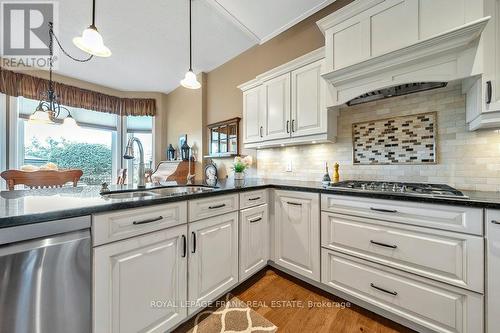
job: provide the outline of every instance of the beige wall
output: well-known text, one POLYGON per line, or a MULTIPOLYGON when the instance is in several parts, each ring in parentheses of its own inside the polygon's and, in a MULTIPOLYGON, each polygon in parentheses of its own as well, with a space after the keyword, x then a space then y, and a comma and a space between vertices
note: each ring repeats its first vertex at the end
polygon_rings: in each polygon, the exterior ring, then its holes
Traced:
MULTIPOLYGON (((317 21, 351 2, 350 0, 337 0, 336 2, 282 33, 264 44, 253 47, 207 74, 207 122, 212 123, 236 117, 242 117, 242 92, 236 87, 262 73, 312 51, 324 45, 324 36, 316 25, 317 21)), ((231 160, 225 159, 216 159, 219 170, 219 176, 225 177, 231 160)), ((251 150, 247 151, 243 150, 242 154, 250 154, 255 156, 255 151, 251 150)))
POLYGON ((166 134, 166 140, 168 144, 172 144, 178 151, 178 140, 180 135, 187 134, 188 142, 189 146, 193 148, 193 153, 196 159, 196 175, 197 179, 202 179, 202 166, 204 146, 206 143, 205 137, 206 131, 206 109, 205 104, 206 96, 206 74, 201 74, 198 78, 202 83, 202 89, 194 90, 187 89, 183 87, 179 87, 167 95, 163 99, 163 107, 167 111, 164 120, 164 131, 166 134))
POLYGON ((207 74, 208 78, 207 97, 207 122, 211 123, 242 115, 242 94, 237 86, 256 77, 257 75, 276 67, 323 46, 325 42, 324 37, 316 24, 317 21, 351 2, 350 0, 339 0, 282 33, 264 44, 253 47, 207 74))

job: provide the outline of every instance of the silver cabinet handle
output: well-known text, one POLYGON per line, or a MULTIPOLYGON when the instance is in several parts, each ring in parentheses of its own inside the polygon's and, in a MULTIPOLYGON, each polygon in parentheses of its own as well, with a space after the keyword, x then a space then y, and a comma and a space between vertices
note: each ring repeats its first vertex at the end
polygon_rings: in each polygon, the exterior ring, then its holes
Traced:
POLYGON ((192 233, 193 248, 191 252, 191 253, 195 253, 196 251, 196 234, 197 233, 193 232, 192 233))
POLYGON ((288 202, 287 203, 287 204, 297 206, 302 206, 302 203, 288 202))
POLYGON ((386 244, 379 242, 371 240, 370 239, 370 243, 376 245, 389 248, 396 249, 397 247, 397 245, 392 245, 386 244))
POLYGON ((294 132, 295 132, 295 121, 293 118, 291 125, 291 131, 294 132))
POLYGON ((250 198, 247 200, 251 201, 255 201, 261 199, 261 197, 256 197, 254 198, 250 198))
POLYGON ((163 219, 163 218, 164 217, 160 216, 156 218, 149 219, 138 221, 133 221, 133 224, 136 225, 145 224, 159 221, 163 219))
POLYGON ((255 223, 260 221, 263 219, 260 217, 255 219, 249 220, 250 223, 255 223))
POLYGON ((183 247, 183 254, 182 256, 183 258, 186 257, 187 253, 187 243, 186 236, 184 235, 182 235, 183 247))
POLYGON ((290 127, 289 129, 290 123, 289 119, 288 121, 287 119, 286 125, 286 129, 287 133, 290 133, 290 127))
POLYGON ((221 208, 226 206, 226 204, 219 204, 221 205, 211 206, 207 207, 210 209, 214 209, 221 208))
POLYGON ((395 210, 385 209, 370 207, 370 210, 379 212, 390 213, 396 213, 399 211, 395 210))
POLYGON ((263 137, 263 129, 262 125, 259 129, 259 133, 261 138, 263 137))
POLYGON ((491 223, 494 224, 500 225, 500 221, 494 220, 492 220, 491 223))
POLYGON ((395 291, 390 291, 383 288, 377 286, 373 283, 370 283, 370 286, 375 289, 381 291, 385 293, 392 294, 390 295, 396 296, 398 293, 395 291))

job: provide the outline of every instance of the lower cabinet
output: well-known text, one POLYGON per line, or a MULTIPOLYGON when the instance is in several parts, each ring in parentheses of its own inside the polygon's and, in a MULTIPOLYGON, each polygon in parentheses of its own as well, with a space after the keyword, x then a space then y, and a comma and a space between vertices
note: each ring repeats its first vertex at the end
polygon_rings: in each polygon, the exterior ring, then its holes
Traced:
POLYGON ((486 253, 487 261, 487 274, 486 279, 487 283, 486 292, 487 297, 486 300, 486 333, 494 333, 500 331, 500 210, 487 210, 486 215, 485 228, 486 226, 486 245, 487 249, 486 253))
POLYGON ((320 223, 319 194, 313 193, 275 190, 274 214, 274 238, 272 243, 273 247, 273 261, 278 265, 316 281, 320 281, 320 223))
POLYGON ((429 329, 434 332, 467 332, 472 333, 483 332, 483 298, 481 294, 454 287, 428 279, 402 272, 380 265, 333 251, 322 249, 322 283, 383 309, 389 311, 429 329))
POLYGON ((195 312, 200 308, 206 306, 205 302, 212 301, 230 289, 238 283, 238 212, 234 212, 227 214, 190 223, 189 226, 190 243, 189 250, 189 258, 188 297, 190 305, 189 310, 190 314, 195 312))
POLYGON ((268 211, 268 204, 258 206, 240 211, 239 238, 239 275, 240 281, 249 277, 267 265, 269 254, 269 234, 268 211))
POLYGON ((187 225, 183 225, 163 230, 94 248, 94 293, 93 297, 94 307, 94 333, 110 333, 165 332, 183 320, 187 315, 186 305, 187 287, 187 225))

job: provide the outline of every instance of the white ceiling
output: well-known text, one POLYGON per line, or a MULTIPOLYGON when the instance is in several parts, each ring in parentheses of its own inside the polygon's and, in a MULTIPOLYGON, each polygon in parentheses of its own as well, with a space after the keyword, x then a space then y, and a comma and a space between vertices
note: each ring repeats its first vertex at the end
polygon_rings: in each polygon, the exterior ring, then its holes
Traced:
MULTIPOLYGON (((77 63, 61 55, 59 66, 56 72, 71 77, 125 91, 147 91, 168 92, 176 88, 188 68, 188 0, 97 0, 96 25, 103 36, 106 44, 114 54, 109 58, 96 58, 86 63, 77 63)), ((193 65, 195 72, 209 71, 221 65, 256 44, 264 42, 336 0, 193 0, 193 65)), ((78 34, 90 23, 91 7, 91 0, 59 0, 59 38, 65 47, 72 55, 86 57, 83 53, 72 45, 71 39, 78 34)))

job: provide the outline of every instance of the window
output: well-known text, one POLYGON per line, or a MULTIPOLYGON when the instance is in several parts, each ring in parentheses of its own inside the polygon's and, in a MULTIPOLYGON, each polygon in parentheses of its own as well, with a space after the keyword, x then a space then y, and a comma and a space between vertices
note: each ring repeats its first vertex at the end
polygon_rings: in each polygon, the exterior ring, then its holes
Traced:
MULTIPOLYGON (((28 99, 20 97, 16 98, 8 98, 10 105, 6 122, 3 126, 8 130, 8 146, 4 149, 2 145, 4 140, 0 143, 0 151, 2 158, 1 170, 9 169, 18 169, 24 165, 40 166, 52 162, 65 169, 72 168, 83 169, 83 175, 79 184, 94 185, 99 185, 105 182, 112 184, 116 182, 117 170, 127 167, 129 177, 133 174, 137 183, 137 170, 139 158, 132 160, 124 160, 122 156, 126 141, 130 137, 135 136, 141 140, 144 148, 146 168, 153 168, 154 154, 153 117, 126 117, 83 109, 68 107, 72 116, 77 122, 79 126, 75 128, 67 128, 58 124, 35 124, 28 122, 29 117, 38 105, 38 101, 28 99)), ((5 136, 5 131, 0 127, 0 137, 5 136)), ((5 108, 0 108, 5 114, 5 108)), ((3 118, 0 117, 0 126, 3 118)))
MULTIPOLYGON (((127 136, 126 137, 127 141, 132 137, 137 137, 142 143, 144 150, 144 160, 146 168, 153 168, 153 147, 154 147, 152 130, 153 126, 153 118, 145 116, 144 117, 138 116, 128 116, 126 119, 127 136)), ((138 172, 137 172, 139 161, 139 153, 136 149, 136 158, 133 160, 124 160, 126 161, 125 165, 128 170, 127 181, 129 184, 132 177, 135 184, 138 180, 138 172)))
MULTIPOLYGON (((0 171, 7 169, 7 100, 5 94, 0 94, 0 171)), ((5 189, 5 181, 0 177, 0 190, 5 189)))
POLYGON ((102 184, 103 182, 112 183, 121 160, 118 156, 118 123, 119 117, 116 115, 75 108, 68 108, 79 125, 77 128, 66 128, 58 124, 33 124, 28 122, 28 118, 37 105, 37 101, 22 98, 18 98, 18 110, 19 114, 18 123, 18 151, 17 164, 38 166, 51 162, 64 169, 77 168, 83 170, 83 175, 81 179, 81 184, 94 185, 102 184))

